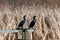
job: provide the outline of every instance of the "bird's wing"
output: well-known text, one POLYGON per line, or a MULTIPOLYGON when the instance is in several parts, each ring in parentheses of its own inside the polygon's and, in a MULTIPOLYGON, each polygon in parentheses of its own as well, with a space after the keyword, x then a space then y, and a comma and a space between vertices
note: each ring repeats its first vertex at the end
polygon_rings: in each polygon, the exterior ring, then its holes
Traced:
POLYGON ((23 26, 23 25, 25 22, 23 19, 19 24, 19 26, 23 26))
POLYGON ((29 26, 31 27, 32 26, 36 23, 32 20, 29 26))

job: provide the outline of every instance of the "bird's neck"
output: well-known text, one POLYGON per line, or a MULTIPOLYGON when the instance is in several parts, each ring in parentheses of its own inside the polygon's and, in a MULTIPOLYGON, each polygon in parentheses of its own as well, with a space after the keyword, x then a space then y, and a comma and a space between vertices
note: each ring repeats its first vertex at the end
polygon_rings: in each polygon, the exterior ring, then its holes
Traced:
POLYGON ((35 21, 36 21, 36 19, 32 19, 35 21))
POLYGON ((26 20, 25 17, 24 20, 26 20))

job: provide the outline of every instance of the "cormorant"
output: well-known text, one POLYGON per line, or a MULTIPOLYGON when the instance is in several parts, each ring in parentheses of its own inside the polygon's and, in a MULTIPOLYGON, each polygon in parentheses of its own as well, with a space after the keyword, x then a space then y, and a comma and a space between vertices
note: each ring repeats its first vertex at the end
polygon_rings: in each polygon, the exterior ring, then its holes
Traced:
POLYGON ((29 28, 33 28, 34 24, 35 26, 36 21, 35 17, 37 16, 33 16, 33 20, 31 22, 29 26, 29 28))
POLYGON ((23 28, 24 22, 25 24, 26 18, 25 19, 26 15, 25 16, 24 14, 23 19, 19 24, 17 29, 22 28, 23 28))

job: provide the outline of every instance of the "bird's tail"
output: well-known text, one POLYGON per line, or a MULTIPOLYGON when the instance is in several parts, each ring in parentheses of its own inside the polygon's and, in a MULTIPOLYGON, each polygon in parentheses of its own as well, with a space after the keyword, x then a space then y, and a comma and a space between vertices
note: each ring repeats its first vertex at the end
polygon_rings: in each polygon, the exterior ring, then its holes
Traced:
POLYGON ((30 28, 34 29, 34 27, 29 26, 29 30, 30 28))

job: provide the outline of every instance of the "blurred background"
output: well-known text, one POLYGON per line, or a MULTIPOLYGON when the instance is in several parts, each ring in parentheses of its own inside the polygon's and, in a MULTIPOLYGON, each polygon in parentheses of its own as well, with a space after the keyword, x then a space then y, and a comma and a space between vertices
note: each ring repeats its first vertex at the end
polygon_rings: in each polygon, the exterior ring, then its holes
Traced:
MULTIPOLYGON (((17 27, 19 23, 23 18, 21 18, 25 15, 27 15, 26 20, 27 18, 27 21, 24 25, 23 27, 28 27, 29 24, 32 19, 32 18, 35 14, 37 16, 36 19, 37 21, 34 27, 35 31, 34 32, 34 40, 60 40, 60 0, 0 0, 0 30, 15 30, 17 27)), ((3 33, 5 34, 0 33, 0 40, 14 40, 15 38, 15 37, 14 33, 3 33)), ((27 35, 28 33, 27 38, 29 40, 31 40, 31 33, 28 32, 27 35)), ((21 37, 21 33, 18 33, 19 37, 20 39, 21 37)))

